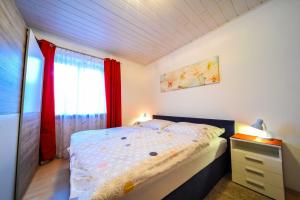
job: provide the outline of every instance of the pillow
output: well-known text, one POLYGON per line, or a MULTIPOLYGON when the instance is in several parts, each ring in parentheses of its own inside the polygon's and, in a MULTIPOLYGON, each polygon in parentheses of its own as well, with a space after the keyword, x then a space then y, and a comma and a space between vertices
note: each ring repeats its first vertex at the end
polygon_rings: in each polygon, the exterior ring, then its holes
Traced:
POLYGON ((202 134, 206 134, 209 139, 211 140, 220 136, 225 132, 225 130, 224 128, 220 128, 215 126, 204 124, 200 124, 185 122, 180 122, 177 124, 180 124, 182 126, 190 126, 195 128, 198 129, 199 132, 202 132, 202 134))
POLYGON ((150 128, 155 130, 159 130, 163 129, 168 126, 174 123, 174 122, 166 120, 152 119, 154 120, 150 120, 143 122, 140 123, 139 126, 147 128, 150 128))
POLYGON ((199 130, 199 128, 194 126, 187 125, 183 124, 175 123, 168 126, 169 127, 164 128, 164 131, 171 132, 179 134, 184 134, 191 133, 197 135, 203 135, 204 131, 199 130))

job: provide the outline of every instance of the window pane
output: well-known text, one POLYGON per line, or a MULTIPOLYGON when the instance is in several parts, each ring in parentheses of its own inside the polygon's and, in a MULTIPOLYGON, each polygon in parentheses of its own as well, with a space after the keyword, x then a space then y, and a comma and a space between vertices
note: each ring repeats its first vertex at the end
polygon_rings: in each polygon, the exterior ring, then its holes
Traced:
POLYGON ((92 114, 106 113, 106 107, 103 62, 102 60, 60 49, 58 49, 55 56, 55 67, 54 71, 55 91, 55 109, 56 115, 92 114))

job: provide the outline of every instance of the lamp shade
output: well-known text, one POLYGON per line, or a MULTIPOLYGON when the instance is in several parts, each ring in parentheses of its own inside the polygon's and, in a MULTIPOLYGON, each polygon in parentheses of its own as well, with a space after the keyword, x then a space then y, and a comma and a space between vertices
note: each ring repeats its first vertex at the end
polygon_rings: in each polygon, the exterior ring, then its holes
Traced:
POLYGON ((266 126, 263 120, 261 119, 257 119, 257 121, 253 124, 251 126, 257 129, 262 130, 266 130, 266 126))

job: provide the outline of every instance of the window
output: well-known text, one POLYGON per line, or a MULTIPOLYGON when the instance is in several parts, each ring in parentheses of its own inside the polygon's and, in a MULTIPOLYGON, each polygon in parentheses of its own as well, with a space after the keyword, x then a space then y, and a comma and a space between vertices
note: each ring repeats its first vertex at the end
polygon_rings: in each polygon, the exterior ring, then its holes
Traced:
POLYGON ((54 79, 55 101, 55 111, 56 115, 76 115, 99 114, 106 113, 105 87, 104 78, 104 65, 103 60, 89 56, 74 52, 59 48, 56 49, 54 68, 54 79))

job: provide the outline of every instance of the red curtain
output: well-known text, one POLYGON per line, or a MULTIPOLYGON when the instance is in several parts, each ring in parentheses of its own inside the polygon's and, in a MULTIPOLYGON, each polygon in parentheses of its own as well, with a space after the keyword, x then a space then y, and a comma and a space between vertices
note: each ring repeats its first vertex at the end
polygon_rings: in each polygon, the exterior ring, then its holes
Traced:
POLYGON ((107 118, 107 128, 117 127, 122 126, 122 122, 121 101, 121 79, 120 66, 120 62, 117 61, 112 59, 106 58, 104 61, 105 86, 106 92, 106 96, 107 118))
POLYGON ((40 40, 39 43, 42 52, 45 59, 44 62, 44 68, 43 91, 42 99, 41 120, 40 143, 40 160, 43 161, 51 160, 55 158, 56 152, 55 125, 55 115, 54 92, 54 59, 56 46, 49 42, 45 40, 40 40))

